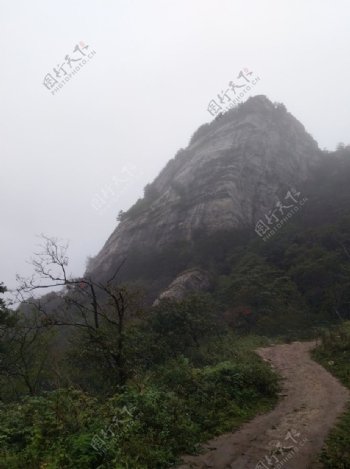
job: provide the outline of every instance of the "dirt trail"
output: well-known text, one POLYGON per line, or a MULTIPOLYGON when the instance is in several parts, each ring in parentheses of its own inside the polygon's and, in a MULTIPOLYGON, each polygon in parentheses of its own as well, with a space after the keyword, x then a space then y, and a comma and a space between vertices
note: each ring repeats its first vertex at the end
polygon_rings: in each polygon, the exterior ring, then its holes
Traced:
POLYGON ((235 432, 222 435, 211 440, 203 448, 203 454, 196 456, 185 456, 179 469, 191 468, 240 469, 281 469, 314 469, 323 467, 317 461, 326 436, 338 417, 342 413, 349 398, 349 391, 322 367, 311 359, 309 352, 314 346, 313 342, 295 342, 291 344, 278 345, 258 350, 259 355, 273 366, 284 378, 281 399, 273 411, 258 416, 235 432))

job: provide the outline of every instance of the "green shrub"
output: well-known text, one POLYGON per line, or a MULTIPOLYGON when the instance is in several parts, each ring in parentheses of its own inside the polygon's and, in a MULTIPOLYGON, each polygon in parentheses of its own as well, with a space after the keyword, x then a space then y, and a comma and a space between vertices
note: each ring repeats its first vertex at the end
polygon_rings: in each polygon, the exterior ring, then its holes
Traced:
MULTIPOLYGON (((321 364, 342 381, 344 385, 350 388, 350 322, 345 322, 340 326, 334 327, 328 331, 324 331, 322 335, 321 344, 314 350, 313 355, 321 364)), ((326 469, 346 469, 350 468, 350 434, 349 430, 350 426, 350 406, 338 423, 331 431, 327 439, 321 455, 321 459, 326 469)))
POLYGON ((266 411, 275 403, 278 381, 273 372, 254 353, 249 353, 243 362, 239 359, 228 360, 200 368, 194 367, 189 358, 178 356, 147 372, 139 380, 135 380, 105 402, 101 402, 77 390, 60 390, 37 397, 26 398, 19 403, 0 406, 0 458, 5 469, 26 468, 98 468, 102 469, 129 468, 165 468, 177 462, 180 454, 196 451, 199 443, 216 434, 233 429, 260 411, 266 411))

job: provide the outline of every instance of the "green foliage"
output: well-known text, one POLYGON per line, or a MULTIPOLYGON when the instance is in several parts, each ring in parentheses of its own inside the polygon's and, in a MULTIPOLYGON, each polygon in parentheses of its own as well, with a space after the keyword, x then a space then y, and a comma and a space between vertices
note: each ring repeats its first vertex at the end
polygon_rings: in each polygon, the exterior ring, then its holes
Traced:
MULTIPOLYGON (((180 302, 163 301, 149 312, 146 322, 136 315, 122 330, 121 336, 116 333, 112 316, 101 316, 100 328, 85 327, 70 335, 71 350, 54 363, 56 374, 62 378, 60 382, 65 388, 49 391, 50 368, 45 365, 53 356, 49 346, 50 340, 48 329, 33 326, 39 322, 34 312, 27 317, 18 316, 19 321, 12 330, 14 348, 3 356, 17 377, 15 383, 17 399, 0 405, 0 468, 47 468, 51 469, 85 467, 105 469, 126 468, 165 468, 177 462, 179 455, 197 450, 199 443, 216 434, 232 430, 257 413, 269 409, 276 401, 278 382, 276 375, 251 350, 266 339, 241 339, 229 333, 220 321, 215 304, 209 295, 192 295, 180 302), (121 361, 127 373, 122 384, 117 378, 121 361), (21 380, 29 386, 25 397, 25 387, 20 387, 21 380), (16 354, 22 349, 25 353, 24 357, 16 354), (123 347, 119 348, 119 337, 123 342, 123 347)), ((132 296, 124 294, 122 303, 134 312, 132 296)))
POLYGON ((195 131, 190 140, 190 145, 194 143, 199 139, 204 136, 207 135, 208 131, 209 127, 210 129, 210 124, 208 123, 206 123, 202 125, 195 131))
POLYGON ((159 193, 154 184, 147 184, 144 189, 144 197, 147 201, 152 202, 158 198, 160 194, 159 193))
POLYGON ((124 220, 126 218, 125 213, 123 210, 120 210, 118 213, 117 218, 116 218, 119 222, 124 220))
POLYGON ((131 219, 131 220, 136 218, 141 214, 146 211, 159 196, 157 189, 153 185, 149 184, 144 187, 144 197, 138 199, 136 203, 128 210, 118 215, 118 220, 121 221, 125 219, 131 219))
POLYGON ((339 326, 335 326, 328 330, 323 330, 321 338, 321 345, 315 350, 314 355, 326 368, 337 376, 346 386, 350 388, 350 322, 345 322, 339 326))
POLYGON ((2 338, 0 350, 0 398, 5 401, 13 400, 14 396, 19 397, 28 394, 34 395, 46 389, 50 389, 50 383, 53 378, 52 365, 49 360, 53 358, 52 351, 55 345, 53 331, 38 328, 35 326, 36 320, 35 316, 29 317, 16 313, 11 316, 11 323, 7 325, 2 338))
POLYGON ((139 198, 133 206, 125 212, 123 213, 122 217, 123 221, 125 219, 129 219, 131 220, 137 218, 137 217, 148 209, 150 205, 149 201, 148 201, 144 198, 139 198))
MULTIPOLYGON (((180 272, 195 265, 209 271, 218 281, 212 296, 219 302, 221 311, 230 325, 238 330, 270 335, 282 335, 292 337, 315 326, 325 326, 342 319, 350 319, 350 187, 348 183, 350 175, 350 150, 346 147, 332 154, 324 154, 322 161, 314 170, 314 175, 299 191, 308 198, 305 207, 286 224, 272 239, 265 243, 255 235, 253 228, 220 232, 210 235, 200 232, 194 233, 192 243, 185 242, 175 243, 160 251, 132 252, 124 269, 126 280, 134 278, 145 283, 151 303, 162 289, 180 272)), ((177 187, 175 182, 175 187, 185 201, 185 188, 177 187)), ((228 160, 233 156, 228 154, 228 160)))
POLYGON ((94 451, 89 442, 97 428, 93 420, 95 402, 81 392, 73 390, 61 390, 40 397, 28 398, 18 403, 0 407, 0 439, 2 443, 0 451, 2 467, 11 468, 25 467, 30 468, 44 467, 53 468, 65 467, 69 468, 78 467, 89 467, 87 463, 92 463, 98 460, 94 451))
MULTIPOLYGON (((321 364, 342 381, 344 385, 350 388, 350 322, 346 322, 339 326, 335 327, 328 331, 323 332, 321 345, 315 349, 313 355, 321 364)), ((323 449, 321 459, 326 469, 343 469, 350 468, 350 435, 349 431, 350 425, 350 406, 330 433, 323 449)))
POLYGON ((198 347, 204 339, 218 335, 222 330, 223 324, 220 325, 220 319, 215 311, 215 306, 209 296, 199 295, 192 295, 179 302, 168 300, 161 300, 160 304, 154 307, 148 322, 148 326, 159 348, 162 352, 159 356, 175 356, 183 353, 188 349, 192 347, 198 347))
MULTIPOLYGON (((271 336, 292 339, 302 335, 313 334, 318 327, 350 318, 350 185, 350 147, 341 146, 335 154, 326 154, 305 187, 300 189, 309 199, 305 207, 267 243, 256 237, 253 228, 208 234, 196 232, 191 242, 179 241, 161 250, 131 250, 121 281, 145 282, 149 305, 180 271, 195 266, 208 270, 216 282, 210 294, 190 296, 180 302, 163 301, 140 317, 133 307, 125 317, 118 303, 114 314, 108 301, 103 298, 99 328, 92 326, 89 309, 79 302, 86 292, 76 285, 69 290, 68 299, 83 308, 83 321, 78 332, 67 334, 65 328, 55 339, 51 322, 44 323, 31 311, 15 315, 0 297, 0 468, 44 468, 49 469, 87 467, 103 469, 128 468, 164 468, 176 463, 179 454, 197 450, 199 443, 218 433, 230 431, 260 411, 268 410, 276 401, 278 380, 272 372, 251 350, 268 343, 271 336), (98 437, 102 438, 102 447, 99 452, 90 445, 98 437), (241 332, 265 335, 239 337, 241 332)), ((345 324, 323 335, 322 344, 315 353, 316 358, 350 388, 350 325, 345 324)), ((330 435, 322 456, 326 468, 349 468, 349 411, 330 435)), ((145 187, 145 195, 126 213, 121 213, 119 219, 131 219, 146 211, 159 195, 152 185, 145 187)), ((176 183, 172 186, 179 194, 179 205, 186 206, 190 192, 176 183)), ((187 152, 181 152, 166 170, 174 174, 187 152)), ((204 180, 212 168, 210 164, 203 166, 198 176, 204 180)), ((205 126, 194 137, 193 142, 209 129, 205 126)), ((79 307, 73 316, 64 319, 76 321, 79 307)), ((113 291, 109 303, 117 298, 113 291)), ((0 283, 0 295, 6 291, 0 283)), ((61 304, 55 295, 57 308, 61 304)), ((218 121, 209 125, 214 129, 218 121)))
MULTIPOLYGON (((9 310, 4 300, 0 299, 0 400, 5 401, 9 401, 16 397, 22 396, 28 393, 33 395, 47 387, 48 382, 52 377, 48 365, 49 352, 53 343, 53 335, 52 331, 43 330, 36 327, 36 315, 27 315, 9 310)), ((0 283, 0 293, 5 293, 6 288, 0 283)))
POLYGON ((18 403, 0 407, 0 455, 3 466, 9 469, 21 467, 73 468, 77 467, 124 468, 165 468, 177 461, 178 455, 196 450, 198 443, 220 432, 232 430, 257 412, 269 409, 275 403, 278 386, 276 375, 252 353, 243 363, 232 360, 201 368, 194 367, 188 359, 180 356, 155 369, 133 384, 131 383, 120 392, 103 403, 79 391, 71 389, 54 391, 39 397, 25 399, 18 403), (91 445, 96 439, 103 442, 96 450, 91 445))
POLYGON ((251 253, 243 256, 236 264, 231 275, 222 277, 218 285, 217 296, 223 307, 227 307, 226 318, 233 327, 248 331, 253 330, 262 334, 275 335, 283 330, 287 331, 291 329, 301 328, 307 321, 306 309, 302 298, 295 285, 283 271, 270 264, 263 258, 251 253))
MULTIPOLYGON (((15 324, 16 320, 15 316, 13 315, 7 306, 5 301, 1 298, 0 299, 0 340, 2 337, 2 335, 6 329, 6 328, 11 326, 15 324)), ((3 283, 0 282, 0 295, 4 294, 7 290, 3 283)), ((1 348, 1 344, 0 342, 0 346, 1 348)))

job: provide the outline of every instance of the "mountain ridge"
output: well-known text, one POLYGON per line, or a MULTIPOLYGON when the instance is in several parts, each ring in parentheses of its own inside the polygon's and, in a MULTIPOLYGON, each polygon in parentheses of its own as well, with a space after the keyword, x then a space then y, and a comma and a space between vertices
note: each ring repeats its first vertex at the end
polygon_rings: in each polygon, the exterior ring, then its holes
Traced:
POLYGON ((288 112, 283 104, 273 103, 266 97, 260 95, 251 98, 209 123, 202 125, 194 132, 186 149, 181 149, 166 165, 152 183, 146 186, 144 198, 140 199, 126 212, 120 216, 120 222, 96 257, 91 260, 86 273, 97 277, 108 275, 133 250, 161 249, 177 241, 191 242, 198 231, 209 235, 218 231, 253 227, 259 217, 268 212, 279 197, 292 187, 296 187, 308 178, 313 165, 321 158, 321 152, 316 142, 297 119, 288 112))

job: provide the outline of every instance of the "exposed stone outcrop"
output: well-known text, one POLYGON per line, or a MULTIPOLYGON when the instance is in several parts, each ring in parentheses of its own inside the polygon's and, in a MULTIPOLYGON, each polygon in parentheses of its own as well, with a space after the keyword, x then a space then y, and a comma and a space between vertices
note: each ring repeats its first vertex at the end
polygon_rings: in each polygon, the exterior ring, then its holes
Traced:
POLYGON ((211 282, 210 275, 205 271, 201 269, 195 268, 194 269, 190 269, 179 274, 174 281, 170 284, 166 290, 162 292, 154 303, 154 305, 158 304, 160 300, 168 299, 175 300, 181 300, 186 296, 191 293, 200 292, 209 290, 211 286, 211 282))
POLYGON ((300 123, 281 105, 276 105, 263 96, 256 96, 226 113, 223 117, 201 127, 195 133, 186 149, 180 151, 166 166, 152 184, 148 185, 143 199, 139 201, 124 214, 121 221, 100 252, 90 263, 88 273, 97 276, 110 273, 126 254, 136 248, 144 251, 150 248, 161 248, 179 240, 191 241, 197 231, 209 235, 223 229, 255 226, 256 221, 273 207, 278 197, 282 197, 288 189, 296 187, 309 176, 311 166, 319 159, 320 152, 317 144, 300 123))

